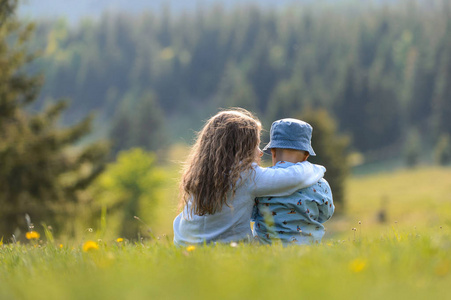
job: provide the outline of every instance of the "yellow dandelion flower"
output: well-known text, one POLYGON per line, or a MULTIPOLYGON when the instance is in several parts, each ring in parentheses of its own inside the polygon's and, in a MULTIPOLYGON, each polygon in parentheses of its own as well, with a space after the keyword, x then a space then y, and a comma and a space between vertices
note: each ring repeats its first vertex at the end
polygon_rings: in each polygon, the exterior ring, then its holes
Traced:
POLYGON ((63 248, 63 244, 61 244, 60 243, 59 248, 63 248))
POLYGON ((360 272, 364 270, 366 266, 366 260, 360 259, 354 259, 349 265, 349 267, 351 271, 356 273, 360 272))
POLYGON ((118 238, 115 240, 119 243, 123 242, 123 238, 118 238))
POLYGON ((85 253, 86 252, 93 250, 97 250, 99 249, 99 245, 96 242, 92 241, 88 240, 90 241, 86 241, 83 245, 82 249, 85 253))
POLYGON ((29 240, 34 239, 38 239, 40 238, 40 234, 38 232, 34 231, 30 231, 26 233, 26 238, 29 240))
POLYGON ((195 246, 191 245, 192 246, 189 246, 185 249, 189 252, 193 251, 197 248, 195 246))

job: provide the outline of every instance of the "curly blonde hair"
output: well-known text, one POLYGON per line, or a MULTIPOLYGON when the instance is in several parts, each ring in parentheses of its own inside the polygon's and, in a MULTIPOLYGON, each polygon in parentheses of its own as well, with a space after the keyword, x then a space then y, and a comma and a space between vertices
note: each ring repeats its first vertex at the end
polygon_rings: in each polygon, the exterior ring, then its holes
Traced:
POLYGON ((207 121, 203 128, 198 134, 196 141, 192 148, 182 175, 180 186, 181 194, 181 207, 191 202, 191 214, 201 215, 213 214, 220 211, 224 204, 228 205, 227 196, 230 191, 235 195, 237 184, 243 172, 252 169, 252 163, 256 161, 257 148, 260 142, 261 122, 246 109, 234 108, 229 110, 221 111, 207 121))

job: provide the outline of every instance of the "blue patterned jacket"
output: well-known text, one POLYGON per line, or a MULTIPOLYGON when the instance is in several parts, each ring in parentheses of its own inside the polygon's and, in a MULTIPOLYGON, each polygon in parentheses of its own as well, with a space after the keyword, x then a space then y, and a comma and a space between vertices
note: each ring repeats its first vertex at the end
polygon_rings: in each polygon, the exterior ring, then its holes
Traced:
MULTIPOLYGON (((320 243, 325 231, 325 229, 322 223, 330 219, 333 214, 335 208, 333 202, 332 193, 329 185, 326 180, 322 179, 315 184, 309 187, 301 189, 288 196, 280 197, 262 197, 256 198, 252 216, 252 221, 254 221, 253 232, 254 237, 262 243, 269 244, 273 241, 281 241, 284 245, 291 244, 305 244, 320 243)), ((281 161, 271 168, 286 168, 293 165, 293 163, 281 161)))

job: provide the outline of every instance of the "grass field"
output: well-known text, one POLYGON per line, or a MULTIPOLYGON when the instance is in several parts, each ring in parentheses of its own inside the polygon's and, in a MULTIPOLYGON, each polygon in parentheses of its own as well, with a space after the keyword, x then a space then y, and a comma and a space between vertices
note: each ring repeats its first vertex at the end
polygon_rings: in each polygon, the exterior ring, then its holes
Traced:
MULTIPOLYGON (((0 299, 171 299, 190 298, 213 299, 254 299, 259 298, 320 299, 427 299, 432 298, 451 299, 451 292, 448 287, 451 279, 451 169, 429 168, 406 171, 400 171, 350 179, 347 188, 348 201, 346 212, 334 217, 326 226, 328 231, 321 245, 300 247, 262 246, 246 244, 196 247, 178 249, 172 245, 170 233, 159 240, 136 244, 110 239, 93 243, 90 250, 83 247, 85 241, 66 241, 60 246, 61 241, 48 242, 45 236, 26 244, 11 244, 0 246, 0 299), (385 203, 386 223, 379 223, 377 215, 382 206, 381 201, 385 203)), ((173 217, 172 210, 164 210, 172 212, 158 219, 160 223, 171 222, 173 217)))

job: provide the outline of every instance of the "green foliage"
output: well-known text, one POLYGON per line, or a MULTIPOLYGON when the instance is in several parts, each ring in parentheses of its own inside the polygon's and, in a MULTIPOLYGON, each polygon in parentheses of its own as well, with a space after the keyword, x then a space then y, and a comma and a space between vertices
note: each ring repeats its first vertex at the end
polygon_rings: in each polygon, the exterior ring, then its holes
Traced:
POLYGON ((443 166, 448 165, 451 163, 451 142, 450 135, 442 135, 439 140, 436 146, 435 153, 435 155, 436 163, 443 166))
POLYGON ((141 235, 147 236, 152 235, 152 232, 140 230, 140 223, 135 217, 145 217, 145 220, 152 224, 152 213, 158 201, 161 197, 160 187, 165 179, 166 174, 162 169, 156 166, 156 155, 139 148, 134 148, 127 151, 118 152, 117 161, 109 164, 106 170, 98 179, 93 187, 96 202, 98 206, 105 205, 107 209, 110 213, 121 215, 120 228, 120 236, 131 239, 135 239, 141 235), (147 215, 142 216, 145 210, 147 215))
POLYGON ((10 17, 10 16, 16 9, 18 0, 0 0, 0 26, 4 24, 5 20, 10 17))
POLYGON ((252 86, 247 81, 245 74, 241 71, 235 66, 229 66, 225 71, 225 73, 218 90, 218 97, 219 103, 223 103, 225 107, 241 107, 246 109, 250 111, 256 111, 257 107, 257 98, 252 86))
POLYGON ((145 94, 138 103, 130 103, 125 101, 115 120, 111 130, 110 137, 114 144, 113 149, 113 153, 134 147, 140 147, 150 151, 163 150, 167 144, 167 140, 164 119, 164 115, 153 94, 145 94))
POLYGON ((278 84, 270 98, 268 105, 268 114, 271 120, 275 120, 288 117, 295 112, 301 111, 308 104, 308 99, 303 99, 302 97, 305 92, 302 86, 302 81, 298 81, 294 79, 290 81, 283 81, 278 84))
POLYGON ((0 233, 9 238, 17 229, 16 236, 22 230, 27 230, 24 217, 27 212, 38 223, 45 221, 53 224, 58 223, 60 229, 74 216, 72 208, 80 200, 79 195, 103 169, 104 161, 108 150, 106 145, 100 142, 83 147, 73 147, 74 143, 80 140, 90 129, 91 117, 87 118, 70 127, 59 129, 57 125, 58 118, 66 107, 66 102, 60 101, 48 106, 42 113, 32 114, 27 110, 29 104, 36 100, 42 81, 42 77, 28 75, 24 68, 35 56, 28 53, 28 40, 33 30, 33 25, 20 23, 10 10, 15 9, 16 1, 2 1, 0 8, 0 70, 0 141, 0 204, 2 208, 0 215, 0 233))
POLYGON ((451 47, 451 14, 449 8, 451 3, 447 1, 448 9, 445 13, 447 17, 446 22, 446 31, 443 44, 440 47, 437 54, 437 78, 436 76, 437 83, 435 86, 433 99, 434 103, 433 109, 436 119, 437 127, 436 132, 451 135, 451 118, 449 117, 451 114, 451 103, 450 99, 451 91, 451 87, 449 83, 451 80, 451 54, 449 50, 451 47))
POLYGON ((345 204, 345 181, 349 172, 349 168, 346 153, 346 149, 350 143, 347 137, 337 135, 335 122, 325 110, 306 110, 300 117, 300 119, 306 121, 313 127, 312 140, 312 146, 316 153, 315 157, 311 156, 308 160, 312 162, 324 165, 327 170, 325 177, 330 184, 333 195, 333 200, 338 212, 343 211, 345 204))
POLYGON ((335 113, 340 123, 341 129, 351 135, 355 147, 361 151, 369 151, 382 148, 398 142, 402 128, 401 117, 401 109, 400 105, 396 100, 396 88, 393 84, 393 81, 388 80, 379 74, 372 81, 370 71, 366 70, 360 70, 354 67, 349 67, 344 81, 343 88, 335 104, 335 113))

